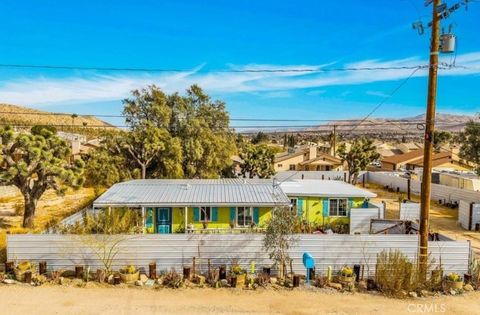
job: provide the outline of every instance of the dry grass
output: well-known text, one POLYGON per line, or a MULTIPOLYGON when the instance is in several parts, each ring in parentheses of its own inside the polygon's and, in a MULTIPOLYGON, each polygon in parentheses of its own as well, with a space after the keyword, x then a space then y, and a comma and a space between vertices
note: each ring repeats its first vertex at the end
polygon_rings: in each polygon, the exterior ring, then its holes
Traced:
POLYGON ((0 263, 6 260, 6 233, 18 234, 25 233, 37 233, 44 230, 49 225, 55 223, 85 207, 95 199, 94 188, 83 188, 79 190, 68 190, 64 196, 59 196, 53 191, 48 191, 43 195, 38 204, 35 220, 35 229, 27 229, 21 228, 23 217, 18 213, 18 209, 23 207, 23 199, 21 195, 13 197, 6 197, 2 198, 3 202, 1 204, 4 211, 11 210, 15 215, 4 216, 0 216, 0 263))

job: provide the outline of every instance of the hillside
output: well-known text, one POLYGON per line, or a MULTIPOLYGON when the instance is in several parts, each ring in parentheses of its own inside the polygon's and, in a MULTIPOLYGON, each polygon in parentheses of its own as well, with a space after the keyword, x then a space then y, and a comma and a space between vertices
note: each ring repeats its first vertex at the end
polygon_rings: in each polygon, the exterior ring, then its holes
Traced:
MULTIPOLYGON (((392 120, 399 120, 412 123, 416 122, 420 123, 425 121, 425 115, 417 115, 419 116, 391 119, 393 118, 372 118, 368 119, 355 128, 355 133, 371 132, 386 133, 404 133, 406 132, 419 133, 423 132, 414 124, 407 125, 401 122, 392 122, 392 120)), ((436 118, 436 130, 443 130, 453 132, 459 132, 463 130, 467 122, 475 118, 474 116, 449 114, 443 113, 437 113, 436 118)), ((332 126, 336 125, 339 130, 346 131, 351 130, 353 125, 357 124, 359 122, 345 121, 332 121, 327 124, 321 125, 315 128, 311 128, 310 130, 332 130, 332 126)))
POLYGON ((48 112, 15 105, 5 104, 0 104, 0 125, 10 124, 20 127, 28 128, 32 125, 55 125, 58 130, 74 132, 87 135, 88 136, 94 136, 98 131, 104 129, 99 127, 113 128, 111 125, 93 116, 84 116, 72 117, 72 114, 52 114, 48 112))

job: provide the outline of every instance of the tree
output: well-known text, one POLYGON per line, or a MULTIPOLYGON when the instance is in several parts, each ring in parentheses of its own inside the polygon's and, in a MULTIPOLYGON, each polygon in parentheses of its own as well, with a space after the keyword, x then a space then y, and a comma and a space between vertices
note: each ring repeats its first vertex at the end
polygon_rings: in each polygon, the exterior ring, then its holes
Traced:
POLYGON ((459 154, 461 158, 475 163, 476 167, 476 172, 480 177, 480 123, 478 122, 471 121, 466 124, 465 130, 459 135, 459 141, 461 145, 459 154))
POLYGON ((284 271, 284 267, 290 259, 288 251, 297 241, 294 235, 294 229, 297 218, 296 214, 288 207, 274 208, 272 218, 267 222, 263 245, 264 249, 269 253, 269 257, 277 263, 279 272, 279 278, 283 278, 285 276, 284 271))
POLYGON ((274 165, 275 154, 271 148, 264 144, 258 145, 246 144, 242 151, 240 155, 244 162, 241 167, 241 172, 244 177, 248 176, 251 178, 257 177, 262 178, 268 178, 275 174, 274 165))
POLYGON ((350 150, 347 151, 346 144, 344 143, 340 145, 337 151, 338 155, 342 160, 342 162, 346 162, 348 167, 349 175, 349 183, 355 184, 357 180, 359 172, 366 169, 369 164, 380 158, 380 155, 376 152, 376 148, 373 144, 372 140, 364 138, 360 138, 353 141, 351 145, 350 150))
POLYGON ((187 91, 186 96, 181 96, 176 93, 168 96, 168 103, 172 111, 172 118, 170 124, 170 131, 172 135, 181 139, 183 162, 183 175, 188 178, 214 178, 218 177, 222 170, 231 166, 232 161, 230 157, 236 153, 234 132, 230 130, 229 123, 229 116, 226 110, 224 101, 212 101, 209 96, 205 94, 201 88, 193 84, 187 91))
POLYGON ((433 144, 434 148, 436 151, 440 151, 441 147, 445 144, 452 140, 452 134, 449 132, 445 131, 435 130, 434 133, 433 140, 433 144))
POLYGON ((68 186, 76 188, 81 187, 84 181, 83 173, 84 163, 81 159, 76 159, 71 162, 71 150, 66 141, 58 137, 51 129, 35 127, 31 129, 31 133, 15 133, 11 127, 7 127, 0 130, 1 143, 0 147, 2 154, 0 158, 0 184, 17 186, 25 200, 23 226, 31 229, 34 225, 34 217, 38 201, 47 189, 54 189, 57 193, 62 194, 68 186))
POLYGON ((256 136, 252 139, 252 143, 255 144, 265 143, 269 141, 270 139, 270 137, 266 134, 261 131, 259 132, 258 132, 256 136))
POLYGON ((196 85, 190 86, 185 97, 175 93, 167 95, 154 85, 141 90, 132 91, 133 98, 124 100, 126 120, 130 130, 124 146, 140 167, 145 175, 152 174, 163 177, 212 178, 218 177, 224 169, 231 165, 231 156, 235 154, 235 140, 234 133, 229 130, 229 117, 223 102, 213 101, 196 85))

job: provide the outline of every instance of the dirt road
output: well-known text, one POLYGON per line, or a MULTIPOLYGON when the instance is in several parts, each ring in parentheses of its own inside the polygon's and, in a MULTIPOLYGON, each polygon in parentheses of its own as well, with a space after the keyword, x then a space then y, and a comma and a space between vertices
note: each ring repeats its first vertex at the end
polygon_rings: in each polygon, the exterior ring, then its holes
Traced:
POLYGON ((445 296, 404 300, 391 299, 380 296, 361 294, 339 293, 328 291, 310 291, 302 289, 291 291, 258 290, 254 291, 223 289, 200 289, 162 290, 122 288, 83 288, 52 286, 33 287, 11 286, 2 285, 0 288, 1 314, 100 314, 104 315, 143 314, 248 314, 367 314, 427 314, 431 313, 450 314, 478 314, 480 310, 480 291, 462 296, 445 296))

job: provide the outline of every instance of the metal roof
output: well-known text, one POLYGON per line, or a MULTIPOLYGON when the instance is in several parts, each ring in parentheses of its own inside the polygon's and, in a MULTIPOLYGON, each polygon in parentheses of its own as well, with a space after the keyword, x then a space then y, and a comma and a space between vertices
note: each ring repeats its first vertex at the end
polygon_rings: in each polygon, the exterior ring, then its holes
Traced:
POLYGON ((372 198, 378 195, 363 189, 361 189, 345 182, 336 180, 317 180, 305 179, 303 180, 291 180, 283 182, 280 185, 281 189, 289 196, 335 197, 357 197, 372 198))
POLYGON ((273 186, 273 180, 253 179, 146 179, 144 180, 134 180, 115 184, 102 195, 93 203, 93 207, 122 206, 136 207, 143 206, 233 206, 239 205, 252 206, 264 206, 289 205, 289 199, 281 189, 273 186))

